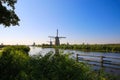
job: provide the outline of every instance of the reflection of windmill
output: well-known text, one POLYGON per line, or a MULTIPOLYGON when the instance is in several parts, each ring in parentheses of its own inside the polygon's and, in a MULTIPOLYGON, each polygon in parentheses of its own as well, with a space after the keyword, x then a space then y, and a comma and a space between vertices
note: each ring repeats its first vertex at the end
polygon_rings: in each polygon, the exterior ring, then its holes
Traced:
POLYGON ((65 37, 58 37, 58 30, 57 28, 57 33, 56 37, 52 36, 47 36, 50 38, 54 38, 55 40, 55 46, 59 46, 60 44, 60 40, 58 39, 63 38, 67 38, 65 37))

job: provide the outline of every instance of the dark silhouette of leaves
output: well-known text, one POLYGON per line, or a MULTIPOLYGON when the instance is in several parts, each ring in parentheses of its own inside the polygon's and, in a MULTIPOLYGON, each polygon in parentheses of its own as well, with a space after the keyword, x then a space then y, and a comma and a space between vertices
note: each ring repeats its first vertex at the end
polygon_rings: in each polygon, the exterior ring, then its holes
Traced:
POLYGON ((1 0, 0 3, 0 24, 2 24, 6 27, 8 27, 12 25, 12 26, 19 25, 19 23, 18 23, 20 20, 18 16, 16 14, 14 10, 15 10, 15 6, 14 6, 17 1, 18 0, 1 0))

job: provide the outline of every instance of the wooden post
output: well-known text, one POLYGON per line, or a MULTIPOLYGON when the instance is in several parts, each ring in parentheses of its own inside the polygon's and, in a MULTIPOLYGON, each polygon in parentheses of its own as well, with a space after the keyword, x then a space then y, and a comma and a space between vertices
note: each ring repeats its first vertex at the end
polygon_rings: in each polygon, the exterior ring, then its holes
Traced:
POLYGON ((101 56, 101 67, 103 67, 103 58, 105 57, 101 56))
POLYGON ((78 63, 78 54, 76 54, 76 60, 78 63))

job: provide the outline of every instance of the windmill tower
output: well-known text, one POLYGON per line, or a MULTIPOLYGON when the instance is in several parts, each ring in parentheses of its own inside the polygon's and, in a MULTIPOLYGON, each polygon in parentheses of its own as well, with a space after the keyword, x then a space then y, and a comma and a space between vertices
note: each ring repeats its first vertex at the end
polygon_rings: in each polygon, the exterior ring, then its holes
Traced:
POLYGON ((52 42, 50 37, 50 41, 46 41, 50 43, 49 44, 51 47, 53 44, 53 40, 52 42))
POLYGON ((60 44, 60 40, 58 39, 65 38, 67 37, 59 37, 58 34, 58 30, 57 28, 57 33, 56 37, 52 36, 47 36, 50 38, 54 38, 55 40, 55 46, 59 46, 60 44))

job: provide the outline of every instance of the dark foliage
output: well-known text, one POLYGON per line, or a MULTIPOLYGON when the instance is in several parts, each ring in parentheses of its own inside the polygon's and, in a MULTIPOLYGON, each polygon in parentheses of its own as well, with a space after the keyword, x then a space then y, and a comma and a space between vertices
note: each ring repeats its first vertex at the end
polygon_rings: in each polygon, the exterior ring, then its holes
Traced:
POLYGON ((31 58, 30 63, 31 61, 30 66, 33 67, 30 73, 31 73, 31 77, 30 78, 34 80, 90 80, 88 79, 92 80, 92 78, 89 74, 90 70, 88 66, 82 63, 75 62, 74 60, 70 59, 69 59, 67 55, 55 55, 53 56, 49 53, 43 57, 42 56, 38 56, 31 58))
POLYGON ((18 0, 0 0, 0 24, 2 24, 6 27, 9 26, 13 25, 11 26, 19 25, 19 23, 18 23, 20 20, 16 14, 14 10, 15 10, 15 6, 14 6, 17 1, 18 0), (7 5, 7 6, 6 7, 6 5, 7 5))

